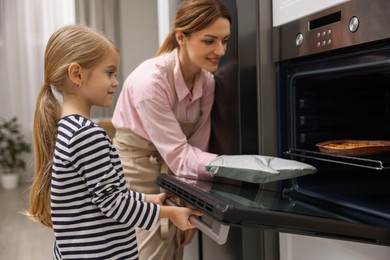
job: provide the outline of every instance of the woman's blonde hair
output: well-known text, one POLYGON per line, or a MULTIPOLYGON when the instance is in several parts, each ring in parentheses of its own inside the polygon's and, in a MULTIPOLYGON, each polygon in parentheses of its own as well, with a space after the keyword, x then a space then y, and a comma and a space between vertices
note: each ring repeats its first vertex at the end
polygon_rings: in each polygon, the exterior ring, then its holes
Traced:
POLYGON ((184 0, 179 6, 176 15, 173 26, 162 45, 158 51, 157 56, 170 52, 178 46, 175 33, 179 31, 183 32, 186 35, 199 31, 207 27, 213 23, 219 18, 226 18, 231 24, 231 15, 229 10, 224 4, 221 0, 184 0))
POLYGON ((27 214, 46 226, 52 227, 50 204, 50 193, 52 165, 57 131, 57 123, 60 118, 61 112, 61 108, 59 103, 53 92, 52 88, 61 93, 68 75, 68 68, 70 64, 74 62, 87 69, 92 68, 100 63, 104 58, 110 48, 113 48, 119 51, 115 44, 101 33, 91 28, 79 25, 69 25, 61 28, 52 34, 47 44, 44 59, 44 83, 39 92, 35 110, 33 136, 35 160, 34 178, 30 192, 30 208, 27 214))

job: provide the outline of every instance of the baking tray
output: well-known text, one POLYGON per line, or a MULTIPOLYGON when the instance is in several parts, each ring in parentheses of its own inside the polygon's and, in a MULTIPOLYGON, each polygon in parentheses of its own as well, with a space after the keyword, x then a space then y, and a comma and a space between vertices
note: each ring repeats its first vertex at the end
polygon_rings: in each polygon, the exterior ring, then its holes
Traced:
POLYGON ((349 156, 361 156, 380 153, 390 151, 390 141, 380 140, 351 140, 344 139, 340 140, 331 140, 323 142, 316 144, 320 151, 320 152, 330 154, 349 156))

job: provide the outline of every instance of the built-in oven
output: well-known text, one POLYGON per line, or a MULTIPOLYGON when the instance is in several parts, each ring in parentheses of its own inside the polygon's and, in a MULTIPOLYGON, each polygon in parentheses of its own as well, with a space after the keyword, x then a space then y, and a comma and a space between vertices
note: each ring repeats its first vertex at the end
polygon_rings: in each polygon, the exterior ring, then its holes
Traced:
MULTIPOLYGON (((212 182, 191 180, 169 175, 162 175, 157 179, 160 186, 205 213, 203 218, 211 217, 216 223, 201 223, 202 229, 210 229, 211 236, 223 243, 233 235, 225 233, 237 227, 248 230, 264 230, 360 242, 378 245, 390 246, 390 152, 358 156, 337 155, 321 152, 316 144, 331 140, 373 140, 390 141, 390 26, 390 3, 386 0, 369 1, 363 0, 351 0, 344 3, 281 26, 274 29, 274 53, 276 69, 276 82, 277 156, 289 159, 302 161, 317 167, 317 173, 298 178, 262 185, 241 182, 230 184, 225 180, 212 182)), ((245 246, 265 250, 256 240, 241 238, 243 250, 231 259, 272 259, 247 256, 245 246)), ((260 125, 259 131, 265 127, 260 125)))
MULTIPOLYGON (((301 201, 322 205, 335 213, 343 213, 352 222, 366 224, 377 227, 388 238, 390 234, 390 204, 387 198, 390 198, 390 152, 359 154, 359 149, 355 149, 355 153, 348 153, 348 149, 324 151, 319 150, 318 144, 334 140, 373 142, 386 146, 390 138, 390 32, 388 11, 390 11, 390 2, 383 0, 371 2, 359 0, 352 0, 343 4, 278 28, 280 47, 277 59, 278 121, 278 146, 279 156, 303 161, 313 165, 318 169, 315 175, 290 180, 285 184, 291 196, 301 201)), ((377 235, 372 242, 382 244, 388 244, 377 235)))

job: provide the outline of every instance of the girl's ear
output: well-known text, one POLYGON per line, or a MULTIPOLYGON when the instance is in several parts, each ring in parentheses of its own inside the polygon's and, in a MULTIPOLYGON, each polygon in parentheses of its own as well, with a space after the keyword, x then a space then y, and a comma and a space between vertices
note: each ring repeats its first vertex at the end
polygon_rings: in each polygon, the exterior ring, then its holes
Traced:
POLYGON ((79 86, 81 83, 81 66, 77 63, 71 63, 68 68, 68 75, 70 79, 75 85, 79 86))

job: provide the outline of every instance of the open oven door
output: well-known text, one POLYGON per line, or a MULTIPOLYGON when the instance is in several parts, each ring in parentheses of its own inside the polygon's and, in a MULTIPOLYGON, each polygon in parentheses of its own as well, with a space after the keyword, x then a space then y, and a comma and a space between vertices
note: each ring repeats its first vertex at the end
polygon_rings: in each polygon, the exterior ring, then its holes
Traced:
POLYGON ((171 194, 194 207, 213 219, 214 224, 203 223, 201 219, 196 219, 193 223, 218 243, 223 244, 228 236, 229 226, 247 227, 272 230, 280 232, 330 238, 382 245, 390 245, 390 219, 367 215, 342 208, 336 208, 321 201, 304 201, 295 196, 293 189, 286 189, 279 191, 274 191, 263 189, 257 184, 248 183, 232 184, 189 179, 161 173, 157 180, 158 185, 171 194))

